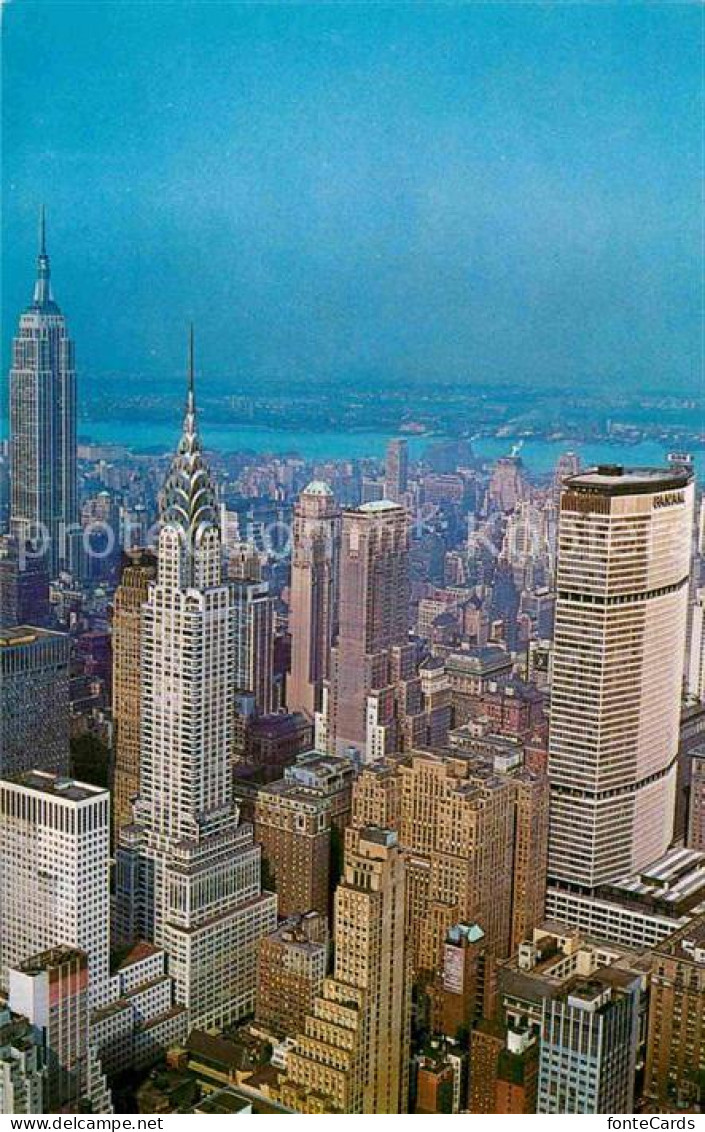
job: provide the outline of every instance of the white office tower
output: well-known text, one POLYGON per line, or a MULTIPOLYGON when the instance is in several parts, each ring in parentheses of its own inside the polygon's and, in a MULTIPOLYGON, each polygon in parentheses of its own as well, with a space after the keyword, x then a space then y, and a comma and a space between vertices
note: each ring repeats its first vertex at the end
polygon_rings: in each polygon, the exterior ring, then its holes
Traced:
POLYGON ((109 994, 109 791, 44 772, 30 771, 16 781, 0 780, 0 985, 7 991, 9 980, 8 968, 20 966, 25 960, 60 943, 81 949, 88 957, 90 1006, 103 1006, 109 994))
POLYGON ((610 464, 566 479, 560 499, 556 618, 551 689, 549 764, 551 799, 549 874, 552 885, 584 892, 642 869, 666 852, 672 837, 684 654, 694 487, 688 470, 628 470, 610 464))
POLYGON ((118 899, 123 933, 131 911, 132 930, 166 949, 178 1001, 188 1008, 190 1024, 198 1029, 226 1025, 254 1008, 257 941, 276 927, 276 896, 261 891, 260 847, 254 844, 251 825, 241 824, 233 800, 230 763, 234 690, 234 591, 224 578, 216 493, 197 432, 191 351, 189 391, 183 432, 162 491, 157 580, 151 583, 142 626, 140 794, 134 809, 135 823, 122 832, 118 857, 118 899))

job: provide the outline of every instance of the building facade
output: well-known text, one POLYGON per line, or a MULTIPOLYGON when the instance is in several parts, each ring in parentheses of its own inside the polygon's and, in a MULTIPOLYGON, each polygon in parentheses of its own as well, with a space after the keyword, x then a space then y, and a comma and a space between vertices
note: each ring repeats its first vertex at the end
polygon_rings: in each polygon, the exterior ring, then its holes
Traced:
POLYGON ((286 768, 283 779, 258 789, 254 803, 254 832, 256 841, 260 844, 277 892, 279 915, 289 916, 313 910, 326 915, 331 907, 331 881, 334 849, 342 844, 344 831, 351 817, 354 768, 350 760, 313 753, 299 757, 294 766, 286 768))
POLYGON ((234 672, 237 691, 253 693, 257 713, 265 715, 274 709, 274 606, 268 581, 254 581, 246 578, 233 580, 231 584, 234 596, 233 614, 234 634, 234 672))
POLYGON ((28 959, 9 972, 9 1002, 13 1011, 29 1020, 43 1037, 46 1071, 44 1094, 44 1105, 47 1112, 72 1113, 88 1110, 95 1113, 109 1113, 113 1111, 110 1093, 95 1051, 92 1046, 89 1023, 89 973, 87 956, 82 950, 65 946, 58 946, 28 959))
POLYGON ((551 784, 551 821, 549 875, 556 884, 590 889, 647 865, 665 852, 672 838, 690 556, 693 497, 692 476, 685 470, 626 470, 618 466, 604 466, 568 479, 561 493, 554 653, 552 661, 549 773, 551 784))
POLYGON ((705 916, 699 916, 655 948, 653 956, 646 1069, 644 1090, 646 1095, 668 1112, 680 1107, 691 1108, 705 1105, 705 916))
POLYGON ((109 903, 110 818, 108 790, 33 770, 16 781, 0 781, 0 983, 5 990, 9 984, 9 969, 61 943, 84 951, 88 958, 90 1006, 101 1006, 109 995, 110 908, 109 903))
POLYGON ((165 948, 178 1002, 188 1008, 192 1027, 226 1026, 254 1007, 257 942, 276 926, 276 896, 261 890, 260 847, 254 844, 251 826, 241 823, 234 803, 231 766, 236 640, 234 588, 224 577, 216 493, 197 430, 191 351, 189 392, 182 435, 162 491, 157 574, 143 608, 140 791, 132 825, 125 827, 118 852, 118 885, 119 931, 123 936, 142 937, 165 948))
POLYGON ((386 452, 384 493, 386 498, 397 504, 403 504, 408 488, 408 442, 402 438, 390 440, 386 452))
POLYGON ((142 606, 148 599, 149 583, 156 578, 156 561, 150 552, 133 551, 124 567, 114 598, 112 630, 112 709, 114 727, 113 806, 113 835, 132 820, 132 804, 139 792, 140 772, 142 606))
MULTIPOLYGON (((343 511, 340 577, 339 630, 337 646, 332 650, 330 682, 322 714, 321 742, 330 753, 349 754, 352 750, 367 762, 396 749, 398 744, 394 690, 394 650, 408 647, 409 619, 409 526, 406 510, 387 500, 363 504, 357 509, 343 511)), ((409 668, 397 653, 396 668, 409 668)))
POLYGON ((76 382, 73 343, 68 334, 65 318, 52 296, 50 264, 46 248, 44 217, 42 212, 37 273, 32 302, 20 317, 19 330, 13 342, 10 385, 11 491, 11 529, 21 546, 28 542, 40 550, 52 578, 62 571, 76 572, 80 564, 81 533, 78 520, 76 460, 76 382))
POLYGON ((537 1113, 558 1114, 633 1113, 639 1014, 640 981, 602 967, 589 980, 579 977, 555 998, 544 999, 541 1029, 537 1113))
POLYGON ((327 918, 316 911, 284 920, 275 931, 261 940, 258 951, 257 989, 255 1016, 255 1026, 278 1038, 286 1038, 302 1031, 306 1017, 313 1010, 314 1000, 321 993, 323 981, 326 974, 329 948, 327 918))
POLYGON ((21 625, 0 631, 0 777, 13 776, 34 769, 65 775, 69 773, 69 672, 71 645, 68 635, 21 625))
POLYGON ((290 609, 289 624, 291 639, 291 666, 287 681, 286 701, 289 710, 305 712, 311 719, 321 707, 323 681, 328 677, 330 654, 337 630, 337 599, 340 529, 340 513, 331 490, 326 483, 314 481, 305 488, 294 508, 290 609))
POLYGON ((288 1056, 286 1082, 282 1090, 282 1101, 298 1111, 316 1113, 397 1113, 406 1111, 408 1094, 410 991, 404 924, 404 887, 403 864, 395 833, 369 828, 347 830, 344 874, 335 896, 335 964, 333 977, 327 978, 292 1052, 288 1056))

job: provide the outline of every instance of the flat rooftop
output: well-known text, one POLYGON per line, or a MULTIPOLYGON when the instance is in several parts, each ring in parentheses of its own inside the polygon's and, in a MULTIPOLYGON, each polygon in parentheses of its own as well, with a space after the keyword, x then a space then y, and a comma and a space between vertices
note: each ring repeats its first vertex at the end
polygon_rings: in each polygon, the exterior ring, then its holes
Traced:
POLYGON ((12 780, 3 780, 8 785, 16 785, 61 799, 79 802, 91 799, 101 795, 108 795, 108 789, 46 772, 34 770, 25 773, 12 780))
POLYGON ((640 872, 602 886, 604 890, 649 906, 662 909, 668 914, 680 914, 684 911, 692 910, 705 899, 705 852, 686 848, 674 848, 640 872))
POLYGON ((564 487, 571 490, 608 495, 648 494, 685 488, 693 479, 692 473, 686 469, 677 467, 669 468, 640 467, 628 468, 618 464, 602 464, 570 477, 564 481, 564 487))
POLYGON ((19 625, 0 629, 0 648, 7 647, 15 647, 34 643, 41 639, 65 639, 68 643, 68 638, 65 634, 38 627, 26 625, 19 625))
POLYGON ((654 950, 660 954, 666 954, 682 960, 686 960, 698 966, 705 966, 705 915, 702 915, 684 926, 678 931, 658 945, 654 950))
POLYGON ((398 504, 386 499, 362 503, 357 510, 364 514, 371 514, 396 511, 400 511, 404 509, 398 504))

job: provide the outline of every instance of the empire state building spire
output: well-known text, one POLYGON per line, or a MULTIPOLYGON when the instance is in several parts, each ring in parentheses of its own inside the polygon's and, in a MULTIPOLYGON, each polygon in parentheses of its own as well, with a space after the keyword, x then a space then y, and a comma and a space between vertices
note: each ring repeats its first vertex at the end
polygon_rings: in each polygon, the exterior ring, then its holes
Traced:
POLYGON ((31 309, 47 313, 59 313, 59 308, 53 298, 51 287, 51 278, 50 263, 46 247, 46 217, 44 205, 40 207, 39 230, 39 245, 37 261, 37 278, 35 284, 31 309))

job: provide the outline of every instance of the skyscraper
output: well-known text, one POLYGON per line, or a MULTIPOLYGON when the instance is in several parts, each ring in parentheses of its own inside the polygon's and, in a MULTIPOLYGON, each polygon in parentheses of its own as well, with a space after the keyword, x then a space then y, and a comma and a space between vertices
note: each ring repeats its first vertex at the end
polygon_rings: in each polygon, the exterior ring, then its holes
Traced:
POLYGON ((605 967, 592 972, 589 977, 577 976, 563 991, 552 998, 544 998, 541 1032, 537 1112, 558 1114, 633 1113, 641 986, 642 980, 633 973, 605 967))
POLYGON ((109 796, 106 790, 34 770, 14 782, 0 781, 0 985, 7 989, 9 968, 18 966, 31 957, 60 943, 81 949, 88 956, 90 1006, 101 1006, 109 995, 109 796))
POLYGON ((10 777, 33 768, 66 775, 69 770, 69 667, 71 648, 68 636, 24 625, 4 630, 0 628, 0 776, 10 777))
POLYGON ((0 1115, 44 1113, 44 1088, 46 1072, 43 1043, 39 1034, 26 1018, 14 1016, 4 1006, 0 1011, 0 1115))
POLYGON ((404 926, 404 867, 395 832, 375 828, 347 829, 344 870, 335 898, 335 976, 326 980, 287 1063, 287 1079, 282 1095, 285 1102, 300 1111, 315 1113, 398 1113, 406 1110, 408 1087, 410 985, 404 926))
POLYGON ((385 472, 385 494, 387 498, 396 503, 402 503, 408 487, 408 442, 404 439, 392 439, 387 446, 385 472))
POLYGON ((322 715, 325 721, 322 738, 330 752, 344 754, 353 748, 368 761, 397 748, 392 685, 394 678, 394 649, 408 646, 409 614, 409 527, 406 510, 386 499, 343 511, 340 580, 339 629, 338 645, 332 650, 330 686, 322 715))
POLYGON ((294 508, 293 542, 289 628, 291 635, 291 667, 287 682, 287 706, 290 711, 302 711, 311 717, 320 709, 323 680, 328 676, 330 655, 337 626, 337 594, 340 530, 340 513, 330 488, 324 483, 315 480, 305 488, 294 508))
POLYGON ((45 1111, 67 1113, 84 1111, 87 1104, 91 1112, 113 1112, 112 1102, 98 1058, 91 1044, 89 1024, 89 986, 87 954, 77 948, 61 945, 31 957, 9 972, 9 1001, 13 1011, 29 1020, 43 1036, 47 1070, 45 1085, 45 1111))
POLYGON ((76 470, 76 384, 73 343, 68 334, 65 318, 52 295, 50 265, 46 247, 44 212, 41 216, 37 276, 32 301, 20 318, 19 331, 13 342, 10 386, 11 490, 11 528, 20 543, 33 542, 43 553, 50 575, 54 577, 62 570, 77 571, 80 564, 81 533, 78 521, 76 470))
POLYGON ((236 691, 252 693, 259 714, 269 714, 274 708, 274 604, 268 581, 239 578, 229 583, 234 596, 234 675, 236 691))
POLYGON ((17 540, 9 536, 0 537, 0 629, 23 625, 46 627, 51 624, 51 617, 49 575, 44 561, 26 553, 18 546, 17 540))
POLYGON ((693 498, 692 476, 685 470, 626 470, 618 466, 604 466, 567 479, 561 494, 557 575, 557 599, 551 693, 549 772, 551 784, 551 823, 549 849, 549 876, 556 884, 590 889, 645 867, 665 852, 672 837, 681 690, 684 655, 693 498))
POLYGON ((156 561, 153 554, 143 551, 132 551, 124 568, 114 598, 112 630, 112 699, 114 731, 113 814, 113 831, 115 837, 121 827, 132 820, 132 802, 139 793, 141 709, 141 663, 142 605, 147 601, 150 581, 156 578, 156 561))
POLYGON ((407 856, 407 936, 414 973, 431 975, 442 966, 444 941, 450 928, 459 923, 479 923, 488 953, 504 957, 542 917, 545 885, 548 802, 546 780, 530 773, 518 761, 503 770, 491 756, 449 749, 418 751, 362 768, 353 790, 353 823, 357 826, 384 820, 398 832, 400 845, 407 856))
POLYGON ((312 911, 283 921, 273 933, 260 941, 258 956, 257 995, 255 1024, 268 1034, 281 1038, 293 1036, 303 1028, 307 1014, 311 1012, 315 997, 320 994, 327 967, 329 946, 327 918, 317 912, 312 911))
POLYGON ((150 584, 147 602, 143 608, 140 795, 134 809, 135 823, 124 830, 118 855, 118 899, 123 927, 126 922, 125 910, 137 909, 136 932, 166 949, 178 1001, 189 1008, 191 1026, 202 1028, 229 1024, 254 1006, 257 940, 276 926, 276 896, 261 891, 260 852, 249 825, 240 824, 233 799, 230 763, 234 701, 235 597, 233 586, 224 579, 216 493, 197 430, 191 344, 189 388, 182 435, 163 488, 156 581, 150 584))
POLYGON ((675 1106, 687 1107, 705 1103, 705 942, 705 916, 700 914, 654 949, 652 962, 651 997, 644 1094, 660 1103, 664 1111, 675 1111, 675 1106))

